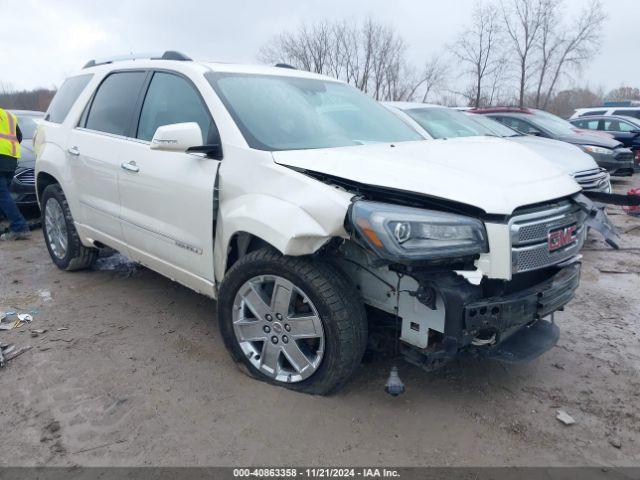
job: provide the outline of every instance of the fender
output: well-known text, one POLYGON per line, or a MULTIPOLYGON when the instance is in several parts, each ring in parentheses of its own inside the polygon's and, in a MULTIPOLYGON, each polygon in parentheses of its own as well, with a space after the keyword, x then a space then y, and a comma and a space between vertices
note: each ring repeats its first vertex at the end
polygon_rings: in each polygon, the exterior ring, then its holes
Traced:
POLYGON ((56 179, 64 191, 72 213, 77 210, 77 203, 74 195, 73 180, 65 149, 61 145, 66 145, 67 134, 64 126, 60 124, 54 124, 46 121, 39 125, 34 140, 34 148, 36 155, 35 175, 36 177, 36 189, 39 202, 39 189, 37 185, 39 173, 46 173, 56 179))
MULTIPOLYGON (((330 224, 322 225, 311 215, 299 206, 279 198, 262 194, 247 194, 233 199, 221 205, 215 238, 214 259, 216 280, 221 281, 226 269, 228 247, 232 237, 241 232, 248 233, 263 240, 271 245, 284 255, 300 256, 314 253, 327 242, 336 236, 346 238, 348 237, 343 223, 347 210, 346 202, 342 212, 335 211, 335 221, 330 224)), ((339 206, 333 205, 336 210, 339 206)))

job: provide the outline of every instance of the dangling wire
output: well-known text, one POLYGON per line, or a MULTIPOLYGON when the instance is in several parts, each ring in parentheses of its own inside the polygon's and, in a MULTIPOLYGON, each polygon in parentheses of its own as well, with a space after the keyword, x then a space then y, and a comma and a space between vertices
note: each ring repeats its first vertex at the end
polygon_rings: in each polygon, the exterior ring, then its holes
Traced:
POLYGON ((395 338, 396 336, 395 349, 395 356, 399 356, 399 343, 401 332, 401 321, 399 315, 399 311, 400 295, 401 291, 400 288, 401 280, 404 275, 400 272, 396 272, 397 277, 396 300, 395 315, 396 333, 395 338))

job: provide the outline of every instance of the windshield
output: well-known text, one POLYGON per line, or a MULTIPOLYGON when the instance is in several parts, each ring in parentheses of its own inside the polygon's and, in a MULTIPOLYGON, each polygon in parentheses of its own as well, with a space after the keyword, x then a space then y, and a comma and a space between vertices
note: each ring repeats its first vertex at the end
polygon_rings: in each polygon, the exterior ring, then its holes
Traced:
POLYGON ((437 139, 447 138, 474 136, 495 136, 494 132, 471 119, 468 115, 458 111, 441 107, 433 107, 429 108, 414 108, 404 111, 433 137, 437 139))
POLYGON ((532 117, 531 119, 533 123, 547 130, 555 135, 575 135, 576 133, 575 129, 576 127, 567 121, 561 118, 547 112, 537 111, 532 117))
POLYGON ((469 113, 468 116, 474 121, 481 124, 486 128, 490 130, 495 134, 501 137, 506 137, 523 136, 520 133, 497 121, 492 118, 485 115, 469 113))
POLYGON ((385 143, 423 140, 423 137, 385 108, 372 99, 351 86, 338 82, 295 77, 251 74, 209 72, 206 77, 230 113, 250 147, 268 151, 325 148, 358 145, 370 143, 385 143))
POLYGON ((35 119, 40 118, 42 116, 30 115, 16 115, 18 124, 23 137, 23 139, 33 139, 37 126, 35 119))

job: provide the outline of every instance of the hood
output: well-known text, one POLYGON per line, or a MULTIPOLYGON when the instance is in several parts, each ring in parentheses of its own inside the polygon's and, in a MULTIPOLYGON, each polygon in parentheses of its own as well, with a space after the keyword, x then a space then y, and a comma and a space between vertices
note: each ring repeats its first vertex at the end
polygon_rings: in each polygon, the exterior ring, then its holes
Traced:
POLYGON ((529 148, 549 161, 566 173, 572 175, 573 173, 599 168, 593 157, 576 146, 572 144, 556 140, 533 136, 523 135, 524 136, 508 137, 509 140, 529 148))
POLYGON ((34 150, 33 141, 30 139, 24 139, 20 144, 21 153, 21 157, 18 162, 18 167, 29 168, 35 168, 35 159, 36 159, 34 150))
POLYGON ((577 145, 591 145, 613 149, 622 146, 622 143, 612 138, 608 138, 601 135, 586 134, 580 133, 576 133, 572 135, 565 135, 557 137, 557 140, 563 141, 577 145))
POLYGON ((556 199, 576 193, 581 189, 569 176, 529 148, 507 140, 488 137, 467 137, 444 140, 432 140, 391 144, 379 144, 333 148, 273 152, 274 161, 279 164, 322 173, 369 185, 396 189, 448 200, 477 207, 491 214, 509 215, 518 207, 556 199))

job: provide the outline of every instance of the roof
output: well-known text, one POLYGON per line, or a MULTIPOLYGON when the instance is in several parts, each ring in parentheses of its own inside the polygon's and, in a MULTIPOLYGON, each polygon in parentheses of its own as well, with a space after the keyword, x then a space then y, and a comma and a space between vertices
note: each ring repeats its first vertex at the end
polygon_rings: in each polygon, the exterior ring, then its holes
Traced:
POLYGON ((593 107, 588 107, 576 108, 575 111, 579 111, 581 112, 586 111, 601 110, 605 111, 614 109, 619 110, 631 110, 633 111, 640 110, 640 105, 634 106, 624 106, 606 105, 601 106, 593 107))
POLYGON ((286 76, 304 78, 313 78, 345 83, 337 79, 306 71, 296 69, 287 64, 280 63, 275 66, 201 61, 193 60, 183 54, 173 51, 169 51, 159 54, 144 54, 115 56, 103 59, 89 60, 79 74, 90 72, 109 72, 113 70, 140 68, 146 69, 159 68, 170 68, 180 71, 198 71, 202 73, 209 71, 286 76))
POLYGON ((579 121, 600 120, 623 120, 640 126, 640 119, 634 117, 622 115, 590 115, 586 116, 582 116, 574 118, 567 120, 571 123, 579 121))
POLYGON ((479 113, 483 114, 488 113, 514 113, 531 114, 536 113, 534 109, 527 108, 511 107, 504 107, 496 106, 498 107, 494 107, 476 108, 468 110, 473 113, 479 113))
POLYGON ((419 108, 442 108, 444 109, 449 108, 441 105, 416 102, 394 101, 387 101, 383 102, 380 102, 384 105, 393 107, 397 108, 401 110, 407 110, 419 108))

